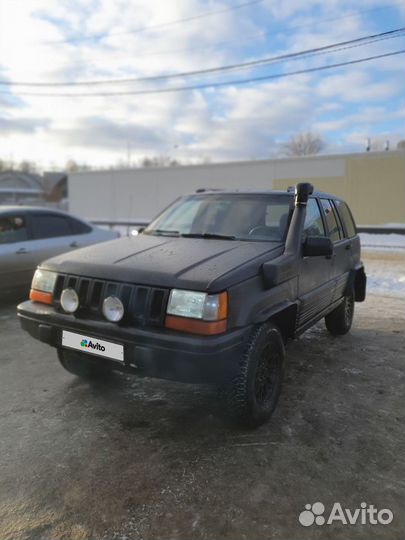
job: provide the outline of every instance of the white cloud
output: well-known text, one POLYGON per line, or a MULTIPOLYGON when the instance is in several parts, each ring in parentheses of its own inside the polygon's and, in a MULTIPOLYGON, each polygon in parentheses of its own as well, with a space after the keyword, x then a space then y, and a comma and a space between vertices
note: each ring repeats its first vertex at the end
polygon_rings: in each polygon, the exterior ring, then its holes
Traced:
POLYGON ((350 73, 343 72, 343 73, 326 77, 320 82, 317 88, 317 92, 320 98, 331 98, 338 99, 349 102, 357 102, 386 101, 395 94, 399 94, 404 85, 400 79, 394 76, 386 77, 382 80, 377 80, 363 69, 357 70, 350 73))
MULTIPOLYGON (((10 95, 0 95, 0 127, 2 134, 0 158, 12 154, 17 159, 32 159, 48 164, 52 161, 64 162, 71 157, 94 164, 107 165, 125 157, 129 144, 134 160, 146 154, 170 154, 174 157, 192 160, 206 156, 220 160, 267 156, 277 151, 279 143, 298 130, 316 130, 331 140, 331 147, 339 141, 352 144, 344 133, 352 133, 353 124, 366 127, 371 122, 384 124, 389 118, 394 122, 404 117, 403 111, 389 105, 400 97, 405 89, 401 74, 403 57, 377 63, 340 71, 281 79, 252 86, 238 86, 213 90, 143 96, 80 98, 52 98, 18 97, 21 90, 14 86, 10 95)), ((192 70, 319 46, 378 31, 378 20, 369 16, 349 17, 330 23, 321 20, 349 15, 358 9, 350 0, 287 0, 283 2, 268 0, 251 8, 230 11, 183 24, 156 28, 143 32, 136 31, 146 26, 157 25, 232 5, 221 0, 206 2, 202 0, 134 0, 133 4, 124 0, 24 0, 3 0, 0 4, 0 79, 19 81, 58 81, 137 77, 192 70), (279 31, 286 26, 295 29, 290 31, 279 31), (85 36, 99 36, 94 39, 82 40, 85 36), (278 32, 266 35, 274 27, 278 32), (214 46, 225 41, 226 46, 214 46)), ((274 66, 271 72, 276 73, 350 59, 365 52, 361 49, 274 66)), ((364 0, 361 10, 395 4, 388 1, 364 0)), ((106 90, 141 88, 134 85, 106 86, 106 90)), ((246 69, 240 77, 259 73, 246 69)), ((386 50, 383 42, 371 50, 386 50)), ((183 85, 187 80, 177 79, 173 84, 183 85)))

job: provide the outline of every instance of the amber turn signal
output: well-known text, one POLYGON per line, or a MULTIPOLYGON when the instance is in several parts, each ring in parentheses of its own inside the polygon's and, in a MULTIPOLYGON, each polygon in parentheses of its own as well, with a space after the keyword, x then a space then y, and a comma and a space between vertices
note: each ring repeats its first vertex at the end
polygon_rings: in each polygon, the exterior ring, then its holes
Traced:
POLYGON ((219 320, 226 319, 228 315, 228 296, 227 292, 223 292, 218 295, 218 303, 219 301, 218 310, 218 318, 219 320))
POLYGON ((31 288, 29 297, 31 301, 45 304, 52 305, 53 301, 53 294, 48 292, 39 291, 31 288))
POLYGON ((204 335, 216 335, 225 332, 227 328, 227 320, 222 320, 213 322, 169 315, 167 315, 165 321, 165 327, 174 330, 188 333, 204 335))

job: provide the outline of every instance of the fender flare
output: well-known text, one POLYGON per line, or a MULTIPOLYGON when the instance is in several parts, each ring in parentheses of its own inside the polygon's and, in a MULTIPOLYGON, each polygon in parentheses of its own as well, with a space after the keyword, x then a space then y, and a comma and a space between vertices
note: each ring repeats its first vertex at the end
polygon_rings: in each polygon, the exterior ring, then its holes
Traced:
POLYGON ((298 302, 285 301, 270 308, 271 309, 263 310, 258 313, 253 322, 255 324, 262 324, 269 321, 273 321, 279 328, 284 338, 286 339, 294 336, 296 326, 298 310, 298 302))

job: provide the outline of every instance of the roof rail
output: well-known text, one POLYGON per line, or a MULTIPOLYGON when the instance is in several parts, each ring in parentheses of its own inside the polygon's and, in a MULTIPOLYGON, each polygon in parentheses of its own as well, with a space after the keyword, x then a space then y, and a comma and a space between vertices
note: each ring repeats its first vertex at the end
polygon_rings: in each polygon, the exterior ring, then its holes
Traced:
POLYGON ((222 189, 220 188, 198 188, 196 191, 196 193, 203 193, 209 191, 222 191, 222 189))

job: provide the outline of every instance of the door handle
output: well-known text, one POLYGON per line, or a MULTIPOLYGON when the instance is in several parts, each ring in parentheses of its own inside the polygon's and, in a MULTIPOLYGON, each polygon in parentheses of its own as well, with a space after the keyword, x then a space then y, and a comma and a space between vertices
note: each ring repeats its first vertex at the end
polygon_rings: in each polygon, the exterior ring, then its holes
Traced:
POLYGON ((350 243, 346 244, 345 248, 346 250, 350 250, 352 246, 352 245, 353 244, 350 243))
POLYGON ((79 245, 77 241, 72 241, 74 242, 70 243, 70 247, 75 248, 75 247, 79 247, 79 245))
POLYGON ((24 254, 28 254, 28 252, 25 248, 21 248, 17 250, 16 253, 18 255, 24 254))

